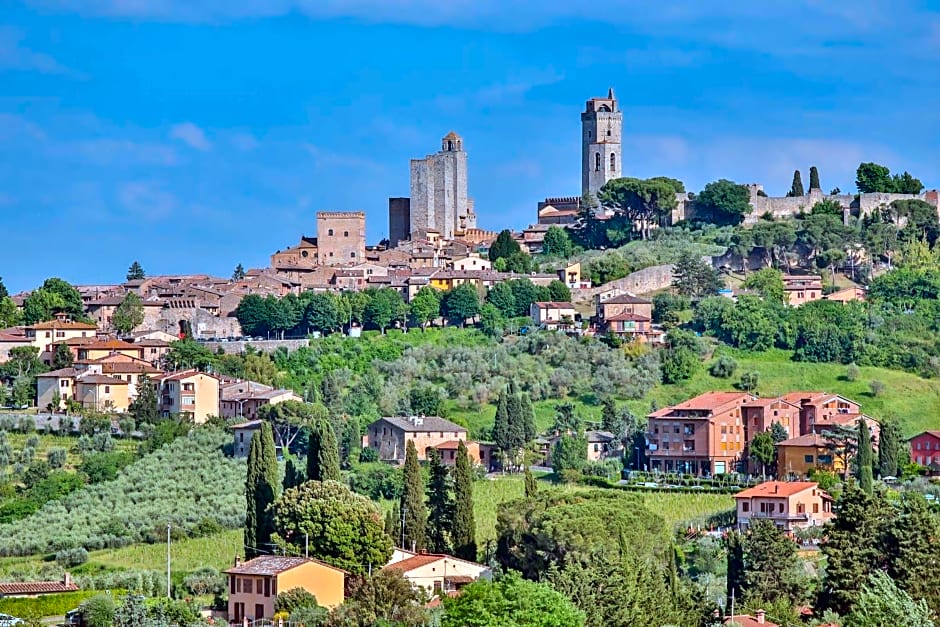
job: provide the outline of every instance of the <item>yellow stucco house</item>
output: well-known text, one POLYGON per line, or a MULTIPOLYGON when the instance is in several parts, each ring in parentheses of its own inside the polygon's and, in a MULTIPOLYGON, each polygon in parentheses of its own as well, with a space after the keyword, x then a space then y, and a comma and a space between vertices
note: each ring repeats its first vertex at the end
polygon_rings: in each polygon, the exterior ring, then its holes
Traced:
POLYGON ((314 596, 321 607, 333 608, 343 603, 346 572, 319 561, 300 557, 274 556, 261 556, 242 563, 237 557, 234 567, 224 571, 228 576, 229 593, 228 610, 229 621, 241 625, 246 618, 250 621, 273 618, 275 601, 278 594, 297 588, 305 590, 314 596))
POLYGON ((819 434, 811 433, 782 441, 777 444, 778 458, 778 473, 781 477, 788 476, 794 476, 800 478, 807 478, 811 469, 841 473, 845 470, 842 458, 834 454, 832 449, 828 445, 825 437, 819 434))
POLYGON ((210 416, 220 416, 220 397, 221 381, 217 376, 194 369, 166 374, 153 380, 158 387, 158 400, 161 413, 164 417, 176 414, 188 418, 197 424, 205 423, 210 416))

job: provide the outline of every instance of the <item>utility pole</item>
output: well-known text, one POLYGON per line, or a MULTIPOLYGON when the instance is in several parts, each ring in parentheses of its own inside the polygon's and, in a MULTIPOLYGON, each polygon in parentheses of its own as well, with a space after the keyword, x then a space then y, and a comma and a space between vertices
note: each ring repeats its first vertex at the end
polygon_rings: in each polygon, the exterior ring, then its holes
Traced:
POLYGON ((167 525, 167 598, 170 599, 171 597, 171 557, 170 546, 171 540, 171 525, 169 522, 167 525))
POLYGON ((309 534, 305 533, 305 558, 309 558, 309 534))

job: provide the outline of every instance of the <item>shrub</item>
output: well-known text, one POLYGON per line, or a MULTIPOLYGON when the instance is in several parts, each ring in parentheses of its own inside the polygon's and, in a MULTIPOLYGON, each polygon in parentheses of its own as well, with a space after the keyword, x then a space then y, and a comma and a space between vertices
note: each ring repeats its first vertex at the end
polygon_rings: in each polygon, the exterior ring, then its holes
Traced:
POLYGON ((874 397, 880 396, 884 391, 886 387, 884 383, 878 380, 872 380, 869 384, 870 393, 874 397))
POLYGON ((191 594, 199 596, 221 594, 226 589, 226 578, 215 569, 210 567, 205 567, 197 570, 186 576, 183 581, 183 585, 191 594))
POLYGON ((370 463, 379 461, 379 456, 377 450, 370 448, 365 448, 360 451, 359 460, 360 463, 370 463))
POLYGON ((64 448, 58 447, 54 447, 47 450, 47 460, 51 469, 58 469, 64 467, 67 457, 67 450, 64 448))
POLYGON ((720 378, 730 378, 734 373, 737 368, 737 362, 729 356, 722 355, 710 365, 709 372, 713 377, 720 378))
POLYGON ((859 378, 860 374, 860 368, 854 363, 850 363, 847 367, 845 377, 847 381, 854 382, 859 378))
POLYGON ((318 604, 315 596, 303 588, 294 588, 278 594, 275 601, 275 608, 276 612, 285 612, 289 614, 302 607, 316 607, 318 604))
POLYGON ((89 599, 88 599, 81 604, 81 612, 85 623, 90 627, 112 627, 116 608, 114 601, 110 595, 106 594, 99 594, 89 599))
POLYGON ((744 373, 743 372, 736 387, 741 390, 751 392, 756 392, 759 381, 759 373, 753 371, 744 373))
POLYGON ((34 418, 30 416, 24 416, 19 419, 18 424, 18 429, 23 433, 31 433, 35 432, 36 428, 36 423, 34 418))
POLYGON ((350 486, 353 491, 366 496, 375 501, 383 499, 397 499, 401 497, 402 483, 402 470, 383 463, 362 464, 350 478, 350 486))
POLYGON ((0 613, 23 617, 32 616, 61 616, 80 605, 84 601, 99 593, 93 590, 84 590, 76 592, 46 595, 36 598, 0 598, 0 613))
POLYGON ((80 565, 88 561, 88 552, 83 548, 76 548, 72 549, 64 549, 55 553, 55 560, 58 565, 67 569, 80 565))

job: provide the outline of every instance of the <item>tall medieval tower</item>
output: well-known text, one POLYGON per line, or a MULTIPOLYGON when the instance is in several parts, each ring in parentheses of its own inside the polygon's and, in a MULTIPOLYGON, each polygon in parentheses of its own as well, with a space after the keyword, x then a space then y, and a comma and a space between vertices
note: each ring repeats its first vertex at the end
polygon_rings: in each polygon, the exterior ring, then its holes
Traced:
POLYGON ((621 177, 621 165, 622 113, 617 106, 617 102, 612 87, 606 98, 593 98, 587 101, 585 111, 581 114, 582 128, 582 194, 589 193, 596 198, 598 191, 607 181, 621 177))
POLYGON ((462 137, 451 132, 442 139, 441 151, 421 159, 411 159, 410 233, 411 237, 424 237, 428 231, 437 231, 445 240, 453 239, 455 232, 476 227, 476 220, 472 201, 468 196, 467 167, 467 154, 463 148, 462 137))

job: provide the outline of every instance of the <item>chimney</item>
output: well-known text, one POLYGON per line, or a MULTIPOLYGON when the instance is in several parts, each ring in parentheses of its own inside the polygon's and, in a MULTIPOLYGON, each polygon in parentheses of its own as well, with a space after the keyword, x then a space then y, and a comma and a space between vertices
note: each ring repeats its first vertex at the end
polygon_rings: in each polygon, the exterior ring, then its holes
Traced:
POLYGON ((241 564, 241 557, 238 555, 236 555, 234 559, 234 566, 237 567, 241 564))
POLYGON ((758 624, 765 624, 765 611, 762 609, 760 609, 756 611, 756 619, 758 624))
POLYGON ((72 584, 72 579, 69 572, 65 572, 63 576, 62 582, 65 587, 70 587, 72 584))
POLYGON ((779 485, 780 484, 776 483, 774 485, 774 492, 775 494, 779 492, 779 485))

